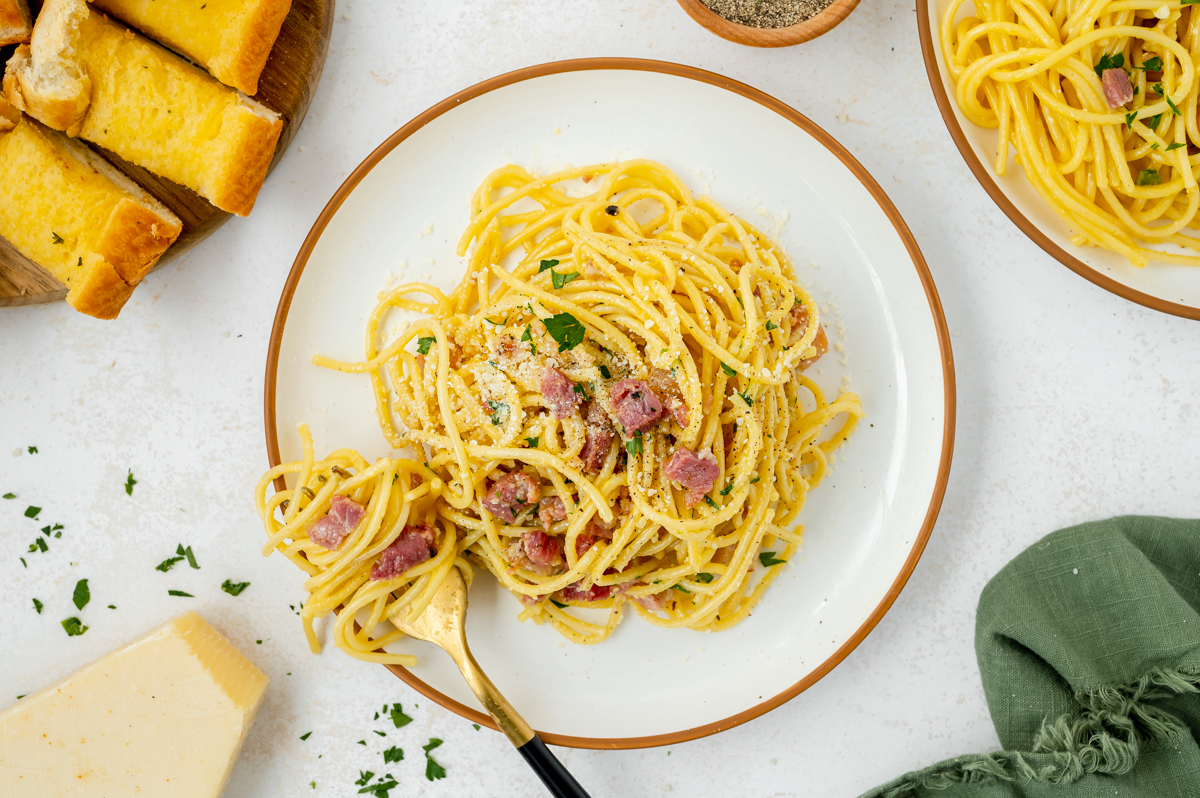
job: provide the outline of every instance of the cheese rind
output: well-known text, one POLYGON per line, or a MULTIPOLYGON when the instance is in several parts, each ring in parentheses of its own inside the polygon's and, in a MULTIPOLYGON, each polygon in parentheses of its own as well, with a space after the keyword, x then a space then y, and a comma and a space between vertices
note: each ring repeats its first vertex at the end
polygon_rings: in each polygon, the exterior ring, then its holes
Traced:
POLYGON ((0 715, 0 794, 6 798, 46 798, 59 795, 86 798, 122 795, 151 795, 166 798, 217 798, 223 791, 266 688, 267 677, 196 613, 188 613, 88 666, 61 682, 20 701, 0 715))

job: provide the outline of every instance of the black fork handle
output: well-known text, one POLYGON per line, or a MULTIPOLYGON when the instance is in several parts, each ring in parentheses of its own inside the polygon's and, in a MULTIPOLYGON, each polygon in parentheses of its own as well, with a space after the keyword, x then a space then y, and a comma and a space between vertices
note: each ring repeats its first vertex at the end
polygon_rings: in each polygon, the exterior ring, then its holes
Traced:
POLYGON ((557 798, 591 798, 583 788, 565 768, 537 735, 516 749, 537 774, 551 794, 557 798))

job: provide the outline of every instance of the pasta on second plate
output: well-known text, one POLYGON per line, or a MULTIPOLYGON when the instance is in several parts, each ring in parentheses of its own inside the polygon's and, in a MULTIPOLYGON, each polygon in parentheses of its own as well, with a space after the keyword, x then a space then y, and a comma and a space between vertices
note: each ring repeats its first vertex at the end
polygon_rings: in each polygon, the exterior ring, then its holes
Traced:
POLYGON ((269 537, 264 553, 278 548, 310 574, 303 617, 313 645, 312 621, 342 606, 333 635, 338 646, 361 659, 412 664, 412 657, 381 650, 401 635, 383 621, 419 614, 451 568, 485 568, 525 606, 519 618, 549 624, 576 643, 597 643, 610 635, 626 606, 654 625, 717 631, 745 618, 802 541, 803 527, 796 523, 808 492, 826 477, 830 455, 847 440, 864 411, 853 392, 829 398, 805 372, 828 348, 817 305, 797 280, 785 253, 765 235, 706 197, 694 198, 677 176, 659 163, 636 161, 577 168, 538 178, 513 165, 497 170, 476 190, 458 252, 471 255, 462 281, 450 295, 426 283, 408 283, 383 294, 368 323, 366 359, 353 365, 315 356, 318 365, 371 376, 383 435, 393 449, 416 454, 369 462, 345 449, 317 460, 307 428, 301 427, 305 457, 269 470, 258 486, 257 500, 269 537), (386 346, 381 327, 398 310, 423 314, 386 346), (267 496, 270 483, 287 474, 293 487, 267 496), (566 189, 571 184, 595 190, 578 197, 566 189), (605 610, 601 617, 583 617, 577 609, 605 610))

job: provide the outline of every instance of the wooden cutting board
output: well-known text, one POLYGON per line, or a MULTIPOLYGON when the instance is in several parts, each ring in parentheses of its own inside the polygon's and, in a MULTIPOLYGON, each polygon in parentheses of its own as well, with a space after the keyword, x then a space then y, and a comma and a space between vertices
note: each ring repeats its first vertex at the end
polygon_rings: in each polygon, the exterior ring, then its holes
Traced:
MULTIPOLYGON (((272 171, 299 129, 317 86, 327 54, 334 14, 335 0, 293 0, 291 9, 284 22, 259 81, 259 91, 254 99, 282 115, 283 127, 271 167, 272 171)), ((186 252, 231 218, 232 214, 221 211, 190 190, 124 161, 114 154, 94 145, 88 145, 166 205, 183 221, 183 233, 154 267, 159 268, 186 252)), ((0 306, 30 305, 64 300, 67 289, 47 272, 27 259, 0 237, 0 306)), ((0 71, 16 48, 0 48, 0 71)))

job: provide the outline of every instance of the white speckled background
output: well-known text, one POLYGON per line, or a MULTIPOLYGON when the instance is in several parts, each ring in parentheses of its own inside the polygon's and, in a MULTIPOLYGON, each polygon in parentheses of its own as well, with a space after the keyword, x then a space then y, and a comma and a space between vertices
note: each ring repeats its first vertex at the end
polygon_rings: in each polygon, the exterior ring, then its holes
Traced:
POLYGON ((185 609, 198 609, 271 676, 272 685, 227 793, 230 797, 352 794, 359 769, 384 770, 379 750, 400 744, 408 758, 387 768, 402 784, 392 795, 538 796, 541 787, 503 739, 429 703, 384 671, 336 655, 311 656, 289 605, 303 598, 295 569, 281 558, 258 557, 261 534, 249 490, 266 464, 262 430, 262 378, 267 338, 282 283, 307 229, 340 182, 381 140, 414 115, 467 85, 522 66, 565 58, 614 55, 673 60, 713 70, 761 88, 807 114, 846 145, 886 189, 914 232, 941 292, 957 358, 958 427, 955 463, 939 522, 909 586, 865 643, 818 685, 769 715, 713 738, 644 752, 557 751, 592 795, 853 796, 912 767, 997 745, 980 689, 972 644, 975 602, 985 581, 1024 546, 1057 527, 1122 513, 1200 516, 1200 325, 1135 306, 1080 279, 1028 242, 975 184, 942 125, 922 68, 913 4, 866 0, 841 27, 814 43, 763 52, 724 42, 695 25, 671 0, 641 2, 405 0, 373 4, 341 1, 324 77, 302 130, 263 191, 252 219, 233 221, 182 259, 149 276, 116 322, 91 321, 61 305, 0 310, 0 491, 19 494, 0 508, 0 707, 56 679, 185 609), (80 614, 90 631, 68 639, 61 628, 77 578, 89 578, 93 601, 80 614), (420 747, 432 735, 446 740, 436 755, 449 771, 446 781, 426 782, 420 747), (416 721, 400 731, 370 721, 384 701, 403 703, 416 721), (153 570, 180 542, 192 545, 202 569, 153 570), (45 554, 23 552, 46 522, 66 526, 45 554), (237 599, 218 589, 225 577, 253 584, 237 599), (122 487, 128 468, 139 481, 131 498, 122 487), (166 598, 168 587, 192 592, 196 599, 166 598), (37 523, 22 516, 29 504, 43 507, 37 523), (9 456, 33 444, 39 453, 9 456))

